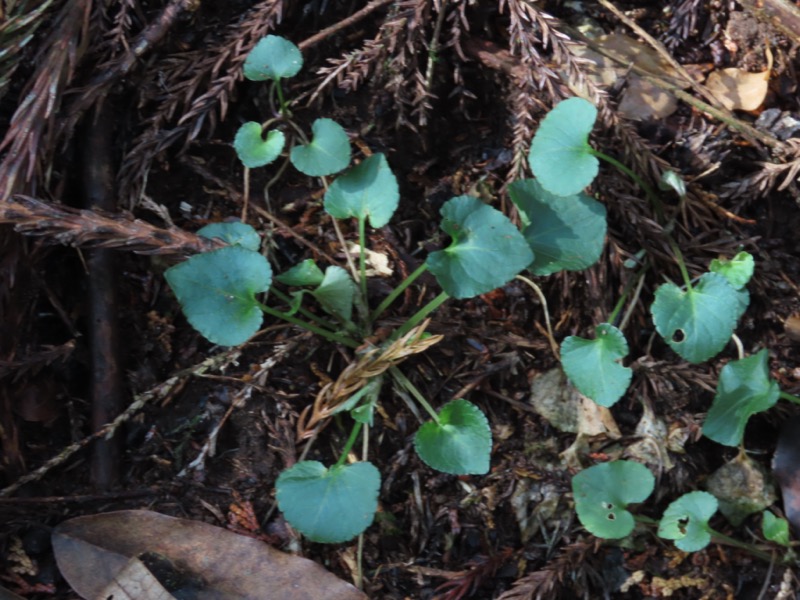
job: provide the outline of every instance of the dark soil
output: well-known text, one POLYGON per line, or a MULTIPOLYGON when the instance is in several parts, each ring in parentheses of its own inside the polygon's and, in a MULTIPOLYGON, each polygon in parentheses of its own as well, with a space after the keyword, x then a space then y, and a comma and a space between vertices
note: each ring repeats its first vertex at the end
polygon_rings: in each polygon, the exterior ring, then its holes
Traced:
MULTIPOLYGON (((150 225, 193 232, 208 223, 241 217, 243 173, 230 143, 241 122, 270 117, 266 85, 239 81, 240 62, 258 38, 271 32, 302 43, 305 67, 288 87, 295 118, 306 130, 317 117, 335 118, 350 134, 356 156, 384 151, 400 183, 401 205, 388 227, 368 232, 371 249, 387 255, 395 275, 368 283, 375 304, 447 238, 438 228, 440 206, 453 195, 474 194, 518 220, 505 187, 527 173, 526 150, 539 120, 559 100, 579 93, 594 100, 602 112, 591 142, 655 184, 659 173, 672 168, 691 184, 685 200, 665 194, 671 227, 693 277, 705 272, 711 259, 746 250, 757 260, 749 308, 736 330, 747 355, 768 347, 772 375, 789 394, 800 390, 797 360, 800 261, 798 192, 799 138, 759 129, 773 145, 682 101, 671 115, 643 121, 628 121, 616 113, 624 78, 609 89, 576 89, 586 67, 564 51, 582 23, 635 36, 599 3, 393 1, 316 41, 309 38, 359 11, 366 3, 290 3, 269 2, 173 2, 177 16, 162 12, 166 3, 129 0, 109 6, 84 0, 54 3, 35 20, 40 26, 27 46, 3 27, 18 13, 0 14, 0 43, 17 50, 0 68, 17 65, 0 99, 0 126, 6 135, 0 167, 0 203, 25 194, 54 205, 88 209, 107 195, 106 212, 85 213, 69 231, 48 213, 25 219, 16 208, 0 208, 0 462, 0 571, 1 584, 27 598, 76 598, 55 565, 48 532, 70 517, 138 507, 227 527, 229 515, 252 509, 258 520, 252 533, 278 548, 312 558, 345 580, 353 581, 355 544, 327 545, 304 542, 274 509, 275 478, 302 455, 298 421, 324 384, 353 361, 353 352, 269 319, 255 338, 237 350, 213 347, 188 325, 163 278, 164 269, 184 257, 156 236, 129 252, 123 235, 100 229, 93 215, 129 211, 150 225), (138 400, 111 443, 87 443, 17 488, 16 484, 111 419, 92 415, 92 406, 110 398, 112 415, 138 400), (24 100, 53 92, 53 112, 37 107, 26 125, 24 100), (430 41, 437 30, 438 10, 444 10, 430 82, 426 85, 430 41), (140 58, 123 65, 136 39, 147 49, 140 58), (97 313, 98 293, 112 303, 110 314, 97 313), (108 280, 97 284, 97 261, 107 262, 108 280), (163 25, 163 36, 140 34, 153 22, 163 25), (72 64, 60 64, 64 46, 75 52, 72 64), (85 7, 90 25, 68 13, 85 7), (21 570, 20 555, 34 566, 21 570)), ((716 543, 690 556, 645 530, 622 543, 600 541, 584 531, 574 514, 569 480, 579 467, 621 456, 634 442, 645 404, 681 443, 667 452, 671 466, 650 464, 660 483, 640 513, 656 518, 681 493, 704 488, 708 477, 738 452, 700 437, 721 366, 737 355, 733 343, 710 362, 690 366, 656 336, 648 309, 658 284, 681 277, 653 210, 634 183, 606 165, 591 191, 609 210, 609 234, 602 258, 590 270, 539 278, 557 343, 569 335, 587 335, 609 315, 632 273, 623 263, 644 249, 651 265, 626 329, 634 378, 627 395, 610 410, 623 437, 591 436, 568 462, 562 454, 576 441, 538 415, 529 401, 531 381, 559 364, 546 337, 543 303, 519 280, 480 298, 445 303, 427 329, 445 339, 401 368, 435 407, 464 396, 486 412, 495 438, 489 475, 459 477, 433 472, 414 454, 413 436, 421 423, 397 392, 386 384, 370 438, 369 458, 381 471, 380 513, 363 540, 364 591, 372 598, 758 598, 797 589, 796 564, 766 563, 742 550, 716 543)), ((707 74, 714 66, 766 70, 765 42, 774 58, 767 97, 757 111, 733 111, 732 120, 752 126, 767 108, 798 120, 797 81, 799 32, 776 28, 735 3, 674 0, 666 3, 614 3, 666 47, 677 61, 707 74)), ((344 254, 321 204, 321 183, 290 170, 276 183, 272 167, 252 171, 247 219, 261 234, 276 273, 305 258, 345 265, 344 254)), ((744 444, 756 462, 769 471, 781 425, 798 411, 785 402, 750 419, 744 444)), ((435 279, 425 275, 377 324, 389 332, 439 292, 435 279)), ((349 421, 331 420, 306 456, 329 465, 350 433, 349 421)), ((736 528, 718 514, 711 524, 733 538, 764 544, 757 514, 736 528)), ((344 222, 344 237, 355 240, 358 231, 344 222)))

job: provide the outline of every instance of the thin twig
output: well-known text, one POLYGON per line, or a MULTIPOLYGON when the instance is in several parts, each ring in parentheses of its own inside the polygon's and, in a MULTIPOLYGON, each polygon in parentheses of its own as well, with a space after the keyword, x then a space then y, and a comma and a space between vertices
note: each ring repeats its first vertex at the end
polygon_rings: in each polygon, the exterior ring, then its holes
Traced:
POLYGON ((299 43, 298 47, 303 51, 317 44, 326 38, 351 25, 361 20, 376 10, 384 6, 391 4, 394 0, 374 0, 357 12, 329 27, 328 27, 299 43))

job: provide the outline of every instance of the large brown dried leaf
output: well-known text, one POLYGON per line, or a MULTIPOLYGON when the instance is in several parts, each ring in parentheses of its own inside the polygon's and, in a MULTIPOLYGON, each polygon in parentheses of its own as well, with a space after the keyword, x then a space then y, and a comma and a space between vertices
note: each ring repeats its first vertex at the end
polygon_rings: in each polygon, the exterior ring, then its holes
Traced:
MULTIPOLYGON (((367 597, 351 585, 339 579, 312 561, 282 553, 258 540, 240 535, 205 523, 169 517, 155 512, 134 510, 115 512, 72 519, 61 524, 53 531, 53 547, 61 573, 77 593, 88 599, 99 598, 110 583, 134 586, 139 582, 120 579, 120 572, 131 567, 131 559, 139 557, 146 563, 166 564, 181 576, 181 585, 192 588, 193 596, 199 600, 256 600, 267 598, 274 600, 363 600, 367 597)), ((133 569, 134 577, 139 577, 142 571, 133 569)))

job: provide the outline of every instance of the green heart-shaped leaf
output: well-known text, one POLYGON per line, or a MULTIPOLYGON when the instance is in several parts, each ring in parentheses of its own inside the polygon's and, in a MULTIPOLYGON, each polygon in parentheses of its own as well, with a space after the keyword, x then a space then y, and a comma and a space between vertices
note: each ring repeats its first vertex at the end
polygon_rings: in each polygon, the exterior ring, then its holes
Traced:
POLYGON ((580 472, 572 478, 572 487, 576 511, 581 524, 591 533, 604 539, 617 539, 625 537, 630 534, 634 527, 634 517, 626 508, 629 504, 643 502, 654 491, 655 477, 644 465, 630 461, 613 461, 592 466, 580 472))
POLYGON ((276 482, 276 494, 279 507, 290 524, 311 540, 324 543, 338 543, 350 540, 365 530, 372 522, 377 509, 377 502, 380 485, 380 473, 370 462, 360 462, 327 469, 322 463, 315 461, 302 461, 281 473, 276 482))
POLYGON ((706 272, 690 290, 684 291, 674 284, 670 283, 662 285, 657 289, 651 311, 656 329, 673 350, 689 362, 697 363, 702 362, 714 356, 722 350, 732 334, 743 309, 737 292, 722 275, 706 272))
POLYGON ((722 368, 719 379, 716 394, 703 426, 703 435, 723 445, 738 446, 742 440, 746 423, 752 415, 765 411, 774 406, 780 395, 779 385, 769 376, 768 351, 764 349, 754 355, 744 359, 731 361, 722 368))
POLYGON ((399 200, 399 190, 397 181, 383 154, 378 153, 368 158, 335 179, 325 194, 324 209, 333 217, 341 219, 352 217, 359 219, 369 218, 371 226, 377 228, 382 227, 388 223, 397 208, 399 200))
POLYGON ((320 285, 311 292, 323 308, 329 313, 345 321, 350 321, 352 313, 353 302, 356 286, 352 279, 345 269, 337 266, 329 266, 325 272, 324 278, 320 285))
POLYGON ((632 370, 618 363, 629 351, 626 339, 619 329, 607 323, 603 323, 595 328, 596 339, 590 340, 575 336, 566 337, 561 346, 561 358, 564 371, 580 392, 602 406, 610 407, 621 398, 629 386, 632 376, 632 370))
POLYGON ((439 423, 427 422, 417 432, 414 443, 418 455, 429 466, 442 472, 459 475, 468 474, 484 474, 489 471, 492 440, 491 432, 488 421, 483 413, 474 405, 462 398, 447 403, 438 413, 439 423))
POLYGON ((206 226, 197 231, 198 235, 211 239, 218 238, 230 245, 238 245, 252 251, 258 251, 261 243, 260 237, 254 228, 247 224, 237 221, 229 222, 213 223, 206 226))
POLYGON ((312 126, 313 138, 309 144, 297 146, 291 149, 290 158, 293 165, 301 172, 309 176, 323 176, 336 173, 346 168, 350 162, 351 154, 349 139, 344 129, 336 122, 327 118, 321 118, 314 121, 312 126))
POLYGON ((285 136, 280 130, 272 130, 268 132, 266 140, 262 138, 262 125, 256 122, 247 122, 240 127, 234 139, 234 147, 238 157, 244 166, 251 168, 255 168, 267 165, 279 157, 285 144, 285 136))
POLYGON ((659 524, 658 535, 665 539, 675 540, 675 545, 680 549, 686 552, 696 552, 706 547, 711 542, 711 532, 708 521, 718 509, 718 501, 711 493, 700 491, 685 494, 670 504, 665 511, 659 524))
POLYGON ((762 532, 765 539, 786 547, 791 546, 789 528, 789 524, 787 520, 783 518, 776 517, 771 511, 765 510, 762 517, 762 532))
POLYGON ((190 324, 212 343, 228 346, 241 345, 258 330, 262 322, 262 312, 254 295, 267 291, 271 285, 272 273, 270 265, 261 254, 239 246, 228 246, 217 250, 193 256, 186 261, 168 269, 165 273, 165 278, 177 297, 190 324))
POLYGON ((447 294, 455 298, 468 298, 491 291, 507 283, 533 261, 533 254, 523 236, 501 212, 470 196, 460 196, 451 199, 444 204, 440 211, 443 217, 441 228, 453 238, 449 248, 429 254, 426 264, 447 294))
POLYGON ((529 268, 535 275, 544 276, 564 270, 571 271, 582 270, 597 262, 601 255, 607 228, 605 206, 583 193, 570 196, 556 196, 547 192, 537 180, 520 180, 509 185, 509 195, 522 214, 524 226, 523 234, 535 257, 529 268))
POLYGON ((290 41, 280 36, 268 35, 260 40, 249 53, 245 60, 243 71, 246 78, 253 81, 276 80, 292 77, 297 74, 302 67, 303 63, 302 55, 298 47, 290 41))
POLYGON ((743 251, 736 254, 733 259, 729 260, 723 259, 713 259, 708 270, 712 272, 718 273, 726 277, 726 278, 733 288, 740 291, 750 280, 754 272, 754 257, 747 252, 743 251))
POLYGON ((321 284, 324 278, 323 272, 315 263, 312 259, 306 259, 280 275, 276 276, 276 280, 286 285, 299 287, 304 286, 317 286, 321 284))
POLYGON ((571 196, 580 192, 593 181, 599 171, 599 164, 588 141, 597 116, 597 109, 587 100, 575 97, 561 102, 550 111, 541 122, 532 142, 529 155, 529 163, 534 174, 545 190, 558 196, 571 196))

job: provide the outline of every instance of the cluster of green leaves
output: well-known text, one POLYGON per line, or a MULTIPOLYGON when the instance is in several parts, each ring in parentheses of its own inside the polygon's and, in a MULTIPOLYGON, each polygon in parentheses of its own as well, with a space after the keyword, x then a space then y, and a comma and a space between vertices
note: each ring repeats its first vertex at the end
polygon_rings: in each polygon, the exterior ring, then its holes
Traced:
MULTIPOLYGON (((600 157, 639 181, 659 213, 661 204, 653 191, 624 165, 592 148, 588 141, 598 113, 592 104, 578 97, 560 102, 543 120, 531 145, 529 161, 537 181, 512 184, 510 193, 525 216, 533 213, 531 197, 539 202, 537 213, 555 221, 549 230, 568 232, 559 222, 563 215, 581 210, 574 234, 583 237, 585 246, 573 266, 582 269, 598 257, 603 245, 596 237, 605 233, 605 212, 582 191, 597 177, 600 157)), ((682 287, 670 281, 659 286, 650 309, 656 331, 675 352, 691 363, 701 363, 719 354, 728 342, 750 301, 745 287, 755 271, 753 256, 742 251, 730 260, 715 259, 697 280, 691 281, 679 252, 675 253, 684 279, 682 287)), ((633 516, 624 508, 630 503, 644 501, 653 490, 653 477, 645 467, 633 462, 618 461, 589 468, 573 478, 576 507, 581 523, 594 534, 606 538, 625 537, 633 528, 633 516)), ((755 355, 728 362, 721 371, 716 393, 702 430, 705 436, 724 445, 741 445, 747 420, 754 414, 771 408, 782 393, 769 374, 767 350, 761 350, 755 355)), ((594 339, 569 336, 561 344, 562 368, 579 391, 602 406, 610 407, 624 395, 632 380, 632 370, 621 363, 630 351, 624 335, 613 323, 620 303, 609 321, 596 326, 594 339)), ((712 533, 707 522, 717 509, 717 499, 705 492, 692 492, 679 498, 667 509, 659 525, 659 536, 675 540, 682 550, 693 551, 705 547, 712 533)), ((774 541, 787 539, 781 533, 786 522, 764 514, 765 537, 774 541)), ((667 173, 659 187, 685 195, 685 185, 675 173, 667 173)), ((542 257, 537 274, 548 274, 548 262, 542 257)), ((533 246, 533 237, 525 236, 533 246)))
MULTIPOLYGON (((592 466, 575 475, 571 481, 576 511, 583 526, 594 535, 607 539, 618 539, 626 537, 633 532, 637 520, 645 524, 652 524, 650 520, 642 517, 636 518, 628 509, 630 505, 644 502, 653 492, 656 479, 645 465, 632 461, 618 460, 592 466)), ((709 522, 718 509, 718 501, 712 494, 702 491, 694 491, 682 495, 668 506, 658 522, 657 535, 665 539, 673 540, 678 548, 686 552, 696 552, 706 547, 714 537, 727 541, 731 540, 711 527, 709 522)), ((762 514, 763 534, 766 539, 785 546, 789 545, 789 532, 788 522, 765 510, 762 514)))
MULTIPOLYGON (((224 240, 229 246, 192 257, 166 271, 166 277, 191 325, 213 344, 236 345, 246 342, 262 326, 264 313, 293 323, 356 349, 364 343, 375 319, 424 269, 431 272, 445 291, 408 320, 386 343, 393 343, 449 297, 470 298, 502 286, 535 261, 531 246, 552 250, 546 264, 551 265, 567 253, 547 230, 529 226, 523 234, 502 213, 471 196, 454 197, 441 206, 442 230, 452 238, 448 246, 429 255, 423 266, 410 276, 373 312, 368 310, 365 284, 361 288, 348 271, 335 265, 324 269, 308 259, 273 277, 272 267, 261 253, 259 234, 244 223, 217 223, 200 229, 199 235, 224 240), (268 291, 289 306, 284 313, 262 302, 268 291), (322 318, 302 305, 310 297, 328 317, 322 318), (287 296, 274 284, 294 288, 287 296)), ((299 48, 284 38, 268 35, 256 45, 245 61, 244 74, 249 80, 270 82, 279 102, 280 116, 263 123, 244 123, 235 136, 234 147, 243 165, 251 169, 268 165, 287 153, 292 164, 306 176, 321 177, 338 174, 327 186, 323 208, 334 219, 356 219, 359 232, 361 283, 364 276, 365 226, 384 227, 399 205, 398 183, 383 153, 372 155, 351 166, 351 148, 345 129, 330 119, 317 119, 312 125, 312 140, 306 143, 284 100, 280 80, 297 75, 303 63, 299 48)), ((361 427, 370 423, 382 380, 377 377, 336 410, 350 412, 355 424, 338 462, 329 467, 311 459, 299 462, 282 473, 276 483, 278 503, 288 521, 311 540, 341 543, 359 534, 374 520, 381 475, 369 461, 349 463, 345 460, 361 427)), ((414 446, 421 459, 432 468, 451 474, 481 474, 489 471, 492 439, 487 419, 477 407, 464 399, 454 400, 435 412, 417 391, 415 395, 432 417, 415 435, 414 446)), ((546 210, 547 195, 529 196, 521 187, 520 196, 530 209, 546 210)), ((558 224, 558 217, 551 208, 550 223, 558 224)), ((576 266, 575 257, 564 258, 576 266)), ((577 200, 579 212, 585 201, 577 200)))

